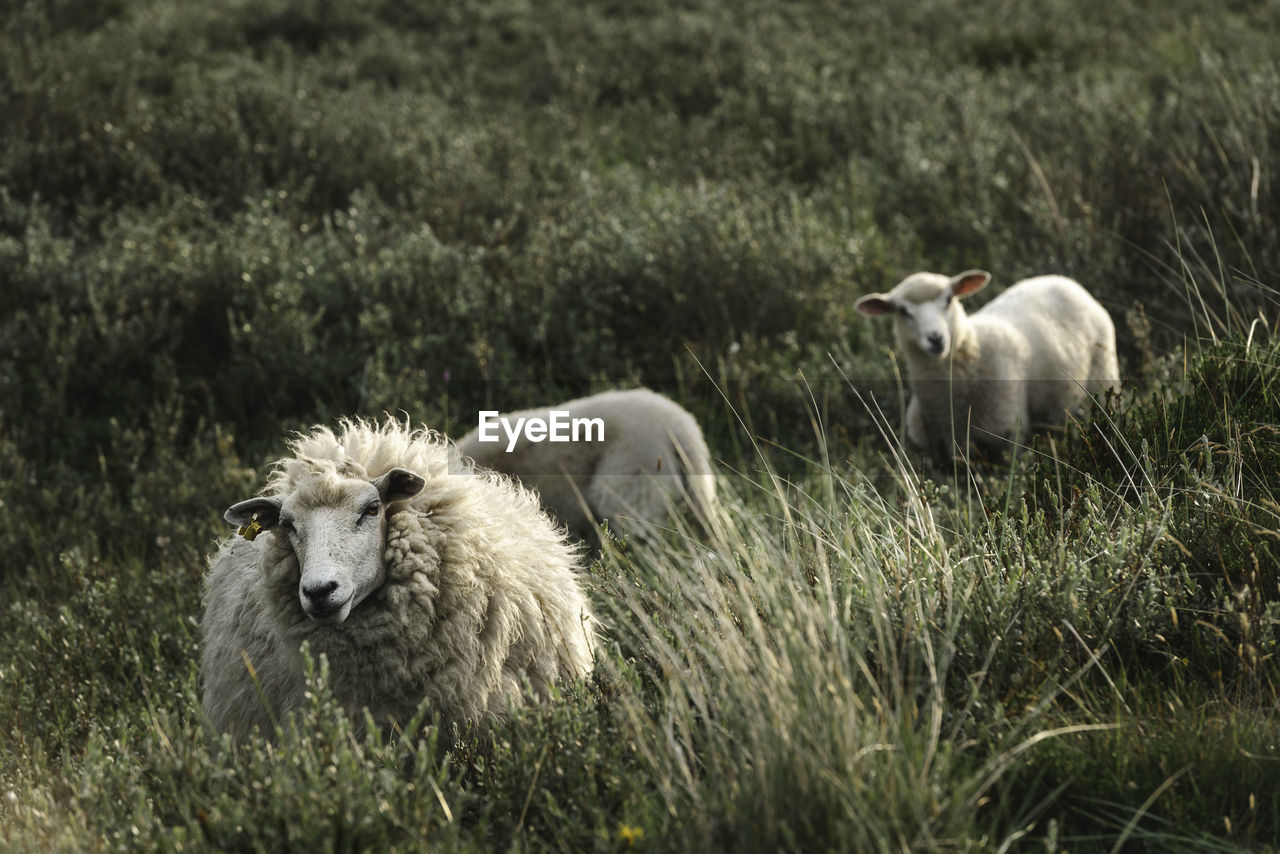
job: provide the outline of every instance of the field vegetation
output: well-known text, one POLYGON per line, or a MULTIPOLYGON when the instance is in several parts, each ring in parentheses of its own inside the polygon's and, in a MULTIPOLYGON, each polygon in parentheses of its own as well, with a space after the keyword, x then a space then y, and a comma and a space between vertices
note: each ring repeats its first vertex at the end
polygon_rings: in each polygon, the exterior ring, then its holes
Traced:
POLYGON ((1275 850, 1280 844, 1280 280, 1280 18, 1274 3, 833 0, 456 0, 0 0, 0 848, 17 851, 174 850, 953 851, 1275 850), (723 474, 724 518, 707 533, 676 532, 653 549, 608 545, 589 568, 593 596, 610 629, 595 675, 555 704, 522 712, 487 739, 429 727, 421 738, 357 738, 326 691, 324 661, 315 662, 313 705, 270 743, 232 750, 204 725, 198 699, 201 581, 227 505, 253 494, 288 432, 344 415, 398 413, 459 436, 484 408, 516 409, 640 382, 673 396, 700 418, 723 474), (1058 271, 1084 282, 1116 319, 1125 391, 1067 430, 1039 436, 1005 465, 932 467, 898 440, 905 397, 888 327, 858 317, 853 301, 915 270, 993 272, 993 293, 1025 275, 1058 271))

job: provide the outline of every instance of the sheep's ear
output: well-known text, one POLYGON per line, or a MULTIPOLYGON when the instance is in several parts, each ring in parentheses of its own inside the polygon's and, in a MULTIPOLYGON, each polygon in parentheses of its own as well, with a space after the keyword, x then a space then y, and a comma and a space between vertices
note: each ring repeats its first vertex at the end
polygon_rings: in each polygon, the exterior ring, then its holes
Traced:
POLYGON ((419 493, 425 487, 425 480, 419 475, 409 470, 401 468, 395 468, 372 481, 384 504, 407 499, 419 493))
POLYGON ((282 502, 279 498, 258 497, 236 503, 224 512, 224 519, 234 525, 244 528, 250 526, 255 519, 260 529, 270 529, 278 523, 282 502))
POLYGON ((963 298, 979 291, 988 283, 991 277, 986 271, 978 270, 970 270, 953 277, 950 281, 951 295, 963 298))
POLYGON ((855 309, 862 314, 869 316, 876 316, 894 312, 894 306, 890 299, 881 294, 869 294, 860 298, 855 304, 855 309))

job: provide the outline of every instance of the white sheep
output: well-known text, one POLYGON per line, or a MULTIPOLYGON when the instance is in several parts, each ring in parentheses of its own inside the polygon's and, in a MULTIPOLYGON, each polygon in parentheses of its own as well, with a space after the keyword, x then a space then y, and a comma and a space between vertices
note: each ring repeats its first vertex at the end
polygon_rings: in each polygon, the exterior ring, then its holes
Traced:
POLYGON ((458 440, 458 449, 482 466, 512 475, 538 492, 545 507, 579 537, 594 543, 596 521, 608 521, 610 531, 641 540, 652 539, 671 511, 682 505, 691 510, 695 521, 706 526, 715 503, 716 481, 709 451, 696 419, 674 401, 647 388, 612 390, 546 408, 525 410, 501 416, 507 426, 500 430, 491 418, 487 432, 479 426, 458 440), (532 440, 526 430, 509 439, 506 431, 521 423, 548 422, 559 412, 560 423, 585 425, 575 441, 569 430, 570 441, 532 440), (498 441, 481 441, 486 432, 498 441))
POLYGON ((289 442, 293 455, 277 462, 262 496, 234 504, 224 515, 245 534, 221 541, 206 581, 202 664, 203 708, 213 726, 241 741, 257 727, 267 734, 305 702, 303 643, 314 657, 327 656, 331 690, 359 725, 366 707, 380 725, 408 722, 423 704, 446 724, 483 723, 523 702, 529 688, 541 699, 549 696, 555 683, 587 675, 593 666, 594 620, 578 577, 579 552, 543 511, 533 493, 497 473, 470 471, 443 436, 390 420, 380 425, 362 421, 341 421, 337 434, 321 426, 289 442))
POLYGON ((894 313, 898 348, 905 360, 912 396, 906 415, 907 437, 939 459, 949 459, 957 448, 965 450, 969 441, 999 453, 1033 427, 1064 424, 1068 412, 1080 405, 1087 394, 1095 396, 1120 384, 1113 323, 1107 311, 1076 281, 1059 275, 1038 276, 1015 283, 981 309, 968 316, 959 302, 984 287, 991 278, 986 271, 973 270, 951 277, 921 271, 906 278, 887 294, 866 294, 856 302, 857 311, 872 316, 894 313))

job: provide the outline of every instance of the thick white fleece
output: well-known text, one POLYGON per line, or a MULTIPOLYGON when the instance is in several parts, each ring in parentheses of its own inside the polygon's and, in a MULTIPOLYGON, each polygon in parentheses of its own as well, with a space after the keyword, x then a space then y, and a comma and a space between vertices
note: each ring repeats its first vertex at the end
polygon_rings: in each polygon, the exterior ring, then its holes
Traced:
POLYGON ((527 689, 545 699, 556 682, 586 675, 592 668, 595 631, 590 605, 579 581, 579 554, 541 509, 535 495, 502 476, 465 467, 443 437, 390 421, 379 426, 347 420, 336 433, 320 427, 290 443, 295 456, 278 461, 264 494, 281 497, 303 490, 322 497, 347 479, 372 479, 396 467, 410 469, 426 480, 419 494, 389 507, 386 521, 385 582, 336 625, 308 619, 299 602, 299 561, 283 532, 269 529, 252 541, 236 536, 221 541, 206 581, 202 668, 204 710, 215 727, 241 740, 257 727, 267 732, 304 703, 303 642, 314 656, 327 656, 332 691, 354 716, 367 707, 379 723, 406 723, 424 703, 446 723, 478 722, 524 702, 527 689))

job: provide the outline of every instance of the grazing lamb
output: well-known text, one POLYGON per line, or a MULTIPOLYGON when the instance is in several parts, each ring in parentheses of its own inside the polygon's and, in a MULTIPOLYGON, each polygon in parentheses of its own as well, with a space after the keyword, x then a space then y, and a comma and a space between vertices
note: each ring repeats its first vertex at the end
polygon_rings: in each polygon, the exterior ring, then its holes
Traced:
POLYGON ((1095 395, 1119 385, 1114 325, 1106 310, 1077 282, 1059 275, 1040 276, 1017 282, 973 315, 967 315, 959 301, 985 287, 991 276, 985 271, 973 270, 951 277, 925 272, 910 275, 887 294, 868 294, 856 302, 857 311, 870 316, 894 313, 897 343, 906 363, 912 396, 906 415, 907 437, 940 460, 950 459, 957 447, 963 451, 969 440, 998 454, 1034 425, 1061 425, 1086 394, 1095 395))
POLYGON ((277 462, 262 496, 236 503, 224 515, 243 534, 221 541, 206 581, 202 663, 203 707, 212 725, 241 741, 257 727, 267 734, 305 701, 303 642, 313 656, 326 655, 332 692, 359 724, 364 707, 382 724, 408 722, 424 703, 447 724, 478 723, 523 702, 527 689, 546 699, 555 683, 588 674, 593 664, 594 625, 591 609, 577 576, 579 554, 538 505, 536 495, 497 473, 468 471, 443 436, 390 420, 381 425, 343 420, 337 434, 321 426, 289 442, 294 455, 277 462))
POLYGON ((507 426, 500 429, 494 418, 465 435, 458 443, 459 450, 480 465, 515 476, 538 492, 545 507, 562 521, 577 537, 595 543, 595 520, 608 521, 610 530, 639 540, 651 539, 676 505, 688 506, 698 523, 706 525, 715 503, 716 480, 707 446, 695 418, 675 402, 646 388, 613 390, 542 409, 528 410, 501 416, 507 426), (531 441, 527 434, 509 438, 510 426, 535 419, 547 422, 558 412, 563 426, 575 420, 586 427, 576 442, 531 441), (497 441, 481 441, 485 434, 497 441))

